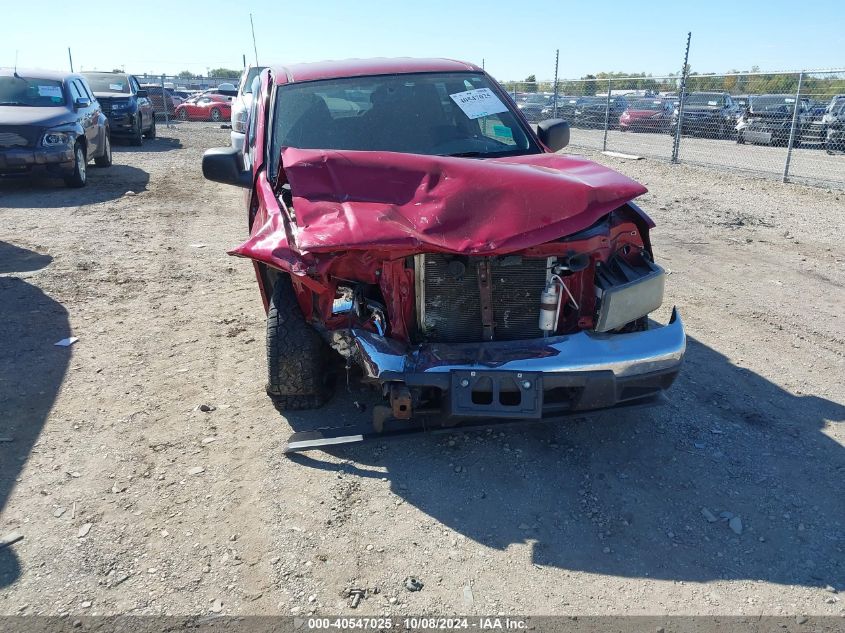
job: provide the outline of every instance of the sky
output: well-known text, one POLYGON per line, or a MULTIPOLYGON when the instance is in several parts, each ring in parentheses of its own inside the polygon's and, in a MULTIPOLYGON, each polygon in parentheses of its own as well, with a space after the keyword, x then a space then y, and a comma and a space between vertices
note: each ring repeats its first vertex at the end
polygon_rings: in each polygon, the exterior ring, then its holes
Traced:
POLYGON ((462 2, 458 0, 427 0, 423 2, 369 0, 292 2, 288 0, 204 1, 143 0, 130 10, 130 3, 86 4, 54 0, 0 0, 0 66, 13 66, 17 50, 19 67, 69 70, 67 47, 71 46, 75 71, 121 68, 136 74, 174 74, 184 69, 204 75, 210 67, 241 68, 244 53, 248 63, 255 63, 248 14, 253 13, 260 64, 381 56, 448 57, 482 64, 499 81, 523 79, 533 73, 540 80, 554 77, 555 48, 560 50, 560 78, 573 78, 604 71, 646 72, 657 76, 680 71, 687 31, 692 31, 690 62, 693 72, 724 72, 734 69, 791 70, 845 67, 842 27, 845 22, 845 1, 816 0, 809 5, 779 0, 722 0, 658 2, 572 2, 557 0, 462 2))

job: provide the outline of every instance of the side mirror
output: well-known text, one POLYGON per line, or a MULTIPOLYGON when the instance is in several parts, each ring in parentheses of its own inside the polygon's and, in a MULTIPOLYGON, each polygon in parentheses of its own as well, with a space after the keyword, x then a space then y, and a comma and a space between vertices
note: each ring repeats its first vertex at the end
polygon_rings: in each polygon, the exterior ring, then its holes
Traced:
POLYGON ((252 172, 244 168, 243 161, 243 154, 236 148, 230 147, 213 148, 206 151, 203 157, 202 164, 203 176, 207 179, 213 181, 245 188, 252 188, 252 172))
POLYGON ((145 89, 141 89, 137 91, 136 96, 140 98, 144 98, 148 97, 148 91, 145 89))
POLYGON ((91 100, 85 97, 79 97, 74 102, 74 107, 77 109, 86 108, 91 105, 91 100))
POLYGON ((537 130, 538 136, 542 143, 555 152, 567 146, 570 139, 570 128, 568 122, 561 119, 550 119, 539 122, 537 130))

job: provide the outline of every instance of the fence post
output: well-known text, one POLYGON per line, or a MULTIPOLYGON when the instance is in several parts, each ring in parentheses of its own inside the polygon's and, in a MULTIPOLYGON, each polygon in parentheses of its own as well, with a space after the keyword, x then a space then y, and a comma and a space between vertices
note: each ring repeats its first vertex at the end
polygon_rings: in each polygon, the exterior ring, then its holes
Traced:
POLYGON ((794 146, 796 131, 799 108, 800 108, 800 98, 803 76, 803 71, 799 72, 798 84, 793 111, 790 133, 782 180, 784 183, 788 182, 788 176, 791 159, 792 150, 794 146))
POLYGON ((671 163, 678 163, 679 155, 680 140, 682 131, 682 127, 684 104, 686 92, 686 83, 688 72, 688 59, 691 37, 691 32, 688 32, 684 61, 682 69, 677 124, 673 144, 672 156, 671 163))
POLYGON ((606 104, 606 108, 604 126, 603 151, 607 151, 607 142, 609 119, 610 104, 611 94, 611 78, 608 78, 608 83, 606 104))
POLYGON ((165 76, 163 73, 161 76, 161 82, 162 102, 164 110, 165 122, 167 128, 171 127, 170 126, 169 114, 168 105, 168 101, 169 97, 167 96, 164 84, 165 82, 165 76))

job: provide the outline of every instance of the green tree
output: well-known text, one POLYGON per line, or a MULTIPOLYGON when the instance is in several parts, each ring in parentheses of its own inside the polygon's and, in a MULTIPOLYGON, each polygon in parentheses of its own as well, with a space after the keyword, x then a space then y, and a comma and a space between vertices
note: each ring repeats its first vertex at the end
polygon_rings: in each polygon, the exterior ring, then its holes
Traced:
POLYGON ((177 76, 180 79, 190 79, 194 78, 194 74, 190 71, 186 70, 182 70, 184 71, 179 72, 177 76))
POLYGON ((240 77, 241 71, 224 68, 218 68, 209 70, 209 77, 236 79, 240 77))
POLYGON ((536 76, 533 73, 524 79, 524 83, 526 83, 525 92, 537 92, 536 76))

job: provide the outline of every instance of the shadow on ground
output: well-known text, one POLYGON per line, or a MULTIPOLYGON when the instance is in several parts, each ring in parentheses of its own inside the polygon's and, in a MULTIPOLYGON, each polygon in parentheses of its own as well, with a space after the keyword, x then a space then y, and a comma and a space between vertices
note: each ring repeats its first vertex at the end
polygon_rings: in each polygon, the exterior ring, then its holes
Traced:
POLYGON ((88 181, 85 187, 77 189, 67 188, 61 179, 41 177, 31 178, 0 178, 0 195, 4 207, 42 209, 67 208, 119 199, 128 191, 141 192, 146 190, 150 175, 144 170, 126 165, 114 164, 108 168, 96 168, 92 165, 88 166, 88 181))
POLYGON ((131 146, 128 139, 120 137, 113 137, 113 148, 114 154, 129 153, 149 153, 164 152, 181 149, 184 147, 180 140, 176 138, 158 136, 154 139, 144 139, 142 146, 131 146))
MULTIPOLYGON (((0 516, 5 509, 8 499, 42 429, 63 381, 71 355, 71 348, 55 347, 54 343, 70 335, 68 316, 64 307, 37 288, 16 277, 6 276, 0 278, 0 404, 0 516)), ((50 257, 0 241, 0 273, 30 272, 50 264, 50 257)), ((12 546, 0 550, 0 589, 13 583, 20 576, 20 564, 12 546)))
MULTIPOLYGON (((669 406, 552 425, 533 424, 507 431, 455 433, 452 446, 448 436, 425 436, 332 449, 333 455, 350 460, 342 464, 322 460, 320 451, 291 457, 305 466, 391 480, 392 491, 445 525, 490 548, 504 550, 514 543, 532 543, 535 564, 608 575, 678 580, 749 579, 810 586, 840 585, 845 574, 845 496, 841 492, 845 469, 845 448, 826 433, 826 426, 844 421, 845 406, 813 395, 793 395, 754 372, 734 365, 718 352, 690 338, 686 365, 671 392, 669 406), (733 514, 741 518, 742 534, 735 533, 727 521, 733 514), (716 518, 711 523, 701 510, 706 507, 716 518)), ((311 430, 329 418, 340 425, 366 423, 369 414, 356 413, 352 401, 362 396, 341 392, 327 408, 287 416, 295 430, 311 430)))

